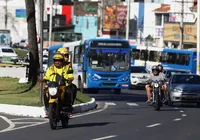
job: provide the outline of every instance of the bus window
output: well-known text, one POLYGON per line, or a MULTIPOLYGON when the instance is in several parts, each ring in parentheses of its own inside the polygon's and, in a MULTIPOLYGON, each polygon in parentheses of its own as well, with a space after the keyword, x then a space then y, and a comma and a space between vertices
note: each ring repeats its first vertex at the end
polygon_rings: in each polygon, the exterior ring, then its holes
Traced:
POLYGON ((167 53, 165 52, 163 52, 161 53, 160 62, 165 63, 167 62, 167 53))
POLYGON ((73 63, 78 63, 79 55, 79 46, 76 46, 74 49, 74 56, 73 63))
POLYGON ((141 50, 140 55, 140 60, 144 60, 147 61, 148 59, 148 51, 146 50, 141 50))
POLYGON ((188 54, 186 54, 186 58, 185 63, 187 67, 190 63, 190 55, 188 54))
POLYGON ((185 65, 186 61, 186 55, 184 54, 177 54, 176 64, 185 65))
POLYGON ((176 63, 177 55, 176 53, 168 53, 167 58, 167 63, 174 64, 176 63))
POLYGON ((160 52, 154 51, 150 51, 149 56, 149 61, 159 62, 160 60, 160 54, 159 56, 160 52))
POLYGON ((140 50, 138 49, 133 49, 132 52, 132 59, 135 60, 139 60, 140 50))

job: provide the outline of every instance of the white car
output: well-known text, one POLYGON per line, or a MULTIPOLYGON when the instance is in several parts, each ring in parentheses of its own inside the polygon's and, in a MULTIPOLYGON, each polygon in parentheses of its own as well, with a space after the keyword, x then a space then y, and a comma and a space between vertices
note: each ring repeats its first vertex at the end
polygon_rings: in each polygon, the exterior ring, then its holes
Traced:
POLYGON ((150 74, 147 69, 143 66, 132 66, 131 68, 130 81, 131 87, 145 87, 146 84, 150 77, 150 74))
POLYGON ((14 62, 14 63, 18 62, 19 59, 18 56, 14 50, 14 49, 8 46, 1 46, 0 49, 0 62, 6 61, 7 62, 14 62))

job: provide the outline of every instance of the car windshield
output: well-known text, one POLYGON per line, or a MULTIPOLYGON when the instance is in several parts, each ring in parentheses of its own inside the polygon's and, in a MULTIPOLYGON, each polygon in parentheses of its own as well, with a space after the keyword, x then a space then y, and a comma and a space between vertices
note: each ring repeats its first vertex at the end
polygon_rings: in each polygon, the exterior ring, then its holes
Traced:
POLYGON ((2 48, 2 52, 7 53, 13 53, 15 52, 11 49, 7 48, 2 48))
POLYGON ((146 69, 144 68, 146 67, 131 67, 131 73, 147 73, 146 69))
POLYGON ((116 50, 108 49, 91 49, 90 52, 89 62, 90 68, 95 70, 102 71, 125 71, 129 69, 130 65, 130 52, 129 50, 115 49, 116 50))
POLYGON ((172 81, 172 83, 177 84, 200 84, 200 76, 196 75, 174 75, 172 81))

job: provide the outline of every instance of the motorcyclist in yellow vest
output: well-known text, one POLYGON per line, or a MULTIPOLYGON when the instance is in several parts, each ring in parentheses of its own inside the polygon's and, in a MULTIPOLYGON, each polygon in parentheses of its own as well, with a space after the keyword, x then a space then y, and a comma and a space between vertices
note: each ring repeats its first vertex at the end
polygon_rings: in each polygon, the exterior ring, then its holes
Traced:
MULTIPOLYGON (((61 47, 63 48, 59 48, 57 51, 57 53, 60 53, 64 55, 64 59, 65 59, 64 65, 68 66, 69 68, 69 73, 73 74, 73 71, 71 62, 69 62, 69 50, 67 48, 61 47)), ((72 82, 71 86, 72 84, 71 88, 72 86, 73 98, 73 105, 76 98, 77 90, 76 84, 75 86, 72 82)))
MULTIPOLYGON (((56 53, 53 58, 54 62, 55 63, 51 65, 47 70, 43 78, 44 81, 51 81, 58 82, 61 77, 63 76, 63 78, 67 81, 66 83, 66 87, 69 87, 71 84, 74 78, 74 77, 73 73, 70 72, 69 67, 69 66, 64 65, 65 59, 64 61, 64 56, 62 54, 58 53, 56 53)), ((48 100, 47 98, 45 102, 49 101, 48 100)), ((71 106, 72 104, 73 100, 72 102, 71 100, 71 106)), ((47 106, 44 107, 48 108, 47 106)), ((47 102, 46 104, 48 104, 47 102)), ((72 106, 71 107, 72 109, 72 106)))

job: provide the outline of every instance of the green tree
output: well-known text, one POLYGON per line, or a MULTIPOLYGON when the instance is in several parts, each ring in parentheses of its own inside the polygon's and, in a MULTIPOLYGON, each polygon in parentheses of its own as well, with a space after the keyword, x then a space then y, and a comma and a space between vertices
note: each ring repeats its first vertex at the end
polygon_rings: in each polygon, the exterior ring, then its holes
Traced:
POLYGON ((28 90, 32 89, 37 83, 38 74, 39 64, 38 46, 37 41, 36 21, 35 14, 35 4, 36 0, 25 0, 26 11, 27 19, 28 38, 29 44, 29 54, 30 58, 29 71, 28 82, 29 80, 30 85, 28 90))

